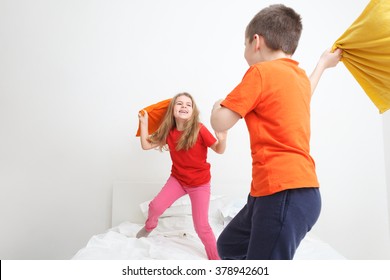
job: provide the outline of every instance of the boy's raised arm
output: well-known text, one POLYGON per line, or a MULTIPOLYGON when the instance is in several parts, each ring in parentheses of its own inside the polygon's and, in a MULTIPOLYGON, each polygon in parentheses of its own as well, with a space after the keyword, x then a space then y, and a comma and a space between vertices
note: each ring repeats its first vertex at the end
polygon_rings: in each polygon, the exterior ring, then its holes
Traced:
POLYGON ((341 49, 337 49, 333 52, 331 52, 328 48, 321 56, 315 68, 309 77, 311 85, 311 94, 313 94, 322 75, 324 71, 328 68, 335 67, 338 63, 340 60, 342 56, 342 51, 341 49))
POLYGON ((223 99, 221 99, 216 102, 215 103, 212 110, 210 120, 212 128, 217 132, 227 131, 229 129, 235 125, 240 118, 241 120, 241 116, 235 112, 227 108, 221 106, 221 101, 222 103, 223 99))

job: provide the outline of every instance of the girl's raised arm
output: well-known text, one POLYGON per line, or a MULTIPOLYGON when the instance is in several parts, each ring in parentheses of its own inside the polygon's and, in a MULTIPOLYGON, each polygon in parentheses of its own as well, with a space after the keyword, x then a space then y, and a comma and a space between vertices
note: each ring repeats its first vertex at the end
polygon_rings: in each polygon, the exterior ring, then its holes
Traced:
POLYGON ((148 140, 149 136, 148 131, 148 114, 146 110, 144 110, 138 114, 138 116, 140 123, 140 140, 142 149, 147 150, 152 149, 158 146, 157 144, 153 144, 148 140))

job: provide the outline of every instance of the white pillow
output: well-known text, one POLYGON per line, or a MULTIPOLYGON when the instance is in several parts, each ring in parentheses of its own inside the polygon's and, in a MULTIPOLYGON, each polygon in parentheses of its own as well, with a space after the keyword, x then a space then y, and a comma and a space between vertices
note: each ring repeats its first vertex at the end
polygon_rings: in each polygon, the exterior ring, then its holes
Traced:
POLYGON ((159 219, 158 224, 156 231, 157 231, 161 233, 178 232, 176 231, 191 233, 195 233, 192 217, 191 215, 184 215, 180 216, 163 217, 159 219))
MULTIPOLYGON (((178 216, 162 217, 158 219, 158 225, 154 231, 156 235, 157 234, 161 233, 167 236, 171 235, 176 236, 178 235, 182 237, 188 235, 197 236, 194 226, 193 222, 192 215, 181 215, 183 216, 178 216)), ((223 220, 221 215, 217 218, 209 217, 208 221, 215 235, 218 236, 222 230, 224 226, 223 220)))
POLYGON ((235 199, 231 201, 222 207, 220 210, 224 226, 226 226, 238 213, 244 206, 246 203, 246 198, 235 198, 235 199))
MULTIPOLYGON (((175 201, 160 217, 170 217, 175 216, 173 217, 181 216, 192 215, 191 203, 190 199, 188 195, 184 195, 184 196, 175 201)), ((211 195, 210 199, 209 216, 214 217, 218 217, 222 215, 220 210, 226 202, 225 201, 224 196, 217 196, 211 195)), ((151 199, 140 204, 141 211, 145 218, 147 218, 149 205, 151 199)))

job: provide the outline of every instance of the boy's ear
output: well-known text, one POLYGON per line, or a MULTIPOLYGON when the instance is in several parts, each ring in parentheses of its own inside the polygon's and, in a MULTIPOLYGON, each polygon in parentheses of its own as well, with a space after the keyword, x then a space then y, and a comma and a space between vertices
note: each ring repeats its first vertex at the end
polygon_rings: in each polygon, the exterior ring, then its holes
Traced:
POLYGON ((253 38, 253 40, 255 43, 255 49, 256 51, 261 49, 261 47, 262 49, 264 44, 264 40, 263 36, 256 34, 255 34, 253 38))

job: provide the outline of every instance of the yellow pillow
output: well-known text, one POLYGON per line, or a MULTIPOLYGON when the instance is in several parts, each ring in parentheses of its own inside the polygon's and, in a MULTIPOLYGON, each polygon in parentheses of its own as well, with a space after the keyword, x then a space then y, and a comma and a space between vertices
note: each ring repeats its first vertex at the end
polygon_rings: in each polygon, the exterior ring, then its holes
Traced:
POLYGON ((337 39, 333 46, 333 50, 339 48, 343 50, 343 54, 342 61, 378 109, 381 114, 390 108, 390 0, 371 0, 362 13, 344 33, 341 37, 337 39))

